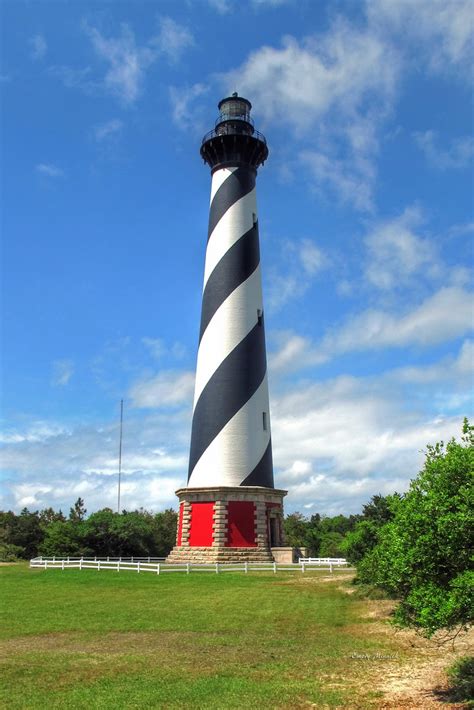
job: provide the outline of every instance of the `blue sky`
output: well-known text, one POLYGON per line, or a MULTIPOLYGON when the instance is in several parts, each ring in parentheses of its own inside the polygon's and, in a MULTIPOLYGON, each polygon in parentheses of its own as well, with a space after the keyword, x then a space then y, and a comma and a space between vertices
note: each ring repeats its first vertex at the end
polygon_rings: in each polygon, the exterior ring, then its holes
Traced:
POLYGON ((257 177, 276 486, 288 489, 287 512, 356 513, 372 494, 404 491, 421 466, 425 444, 460 434, 462 418, 472 412, 472 239, 474 228, 472 208, 472 50, 473 10, 469 0, 377 0, 356 2, 300 0, 210 0, 95 2, 10 2, 2 3, 2 171, 3 223, 2 508, 70 507, 80 495, 90 511, 116 503, 119 400, 125 399, 122 504, 129 509, 140 506, 156 511, 177 503, 173 492, 186 478, 211 175, 198 154, 202 135, 213 127, 219 99, 235 90, 252 101, 255 124, 266 135, 271 155, 257 177))

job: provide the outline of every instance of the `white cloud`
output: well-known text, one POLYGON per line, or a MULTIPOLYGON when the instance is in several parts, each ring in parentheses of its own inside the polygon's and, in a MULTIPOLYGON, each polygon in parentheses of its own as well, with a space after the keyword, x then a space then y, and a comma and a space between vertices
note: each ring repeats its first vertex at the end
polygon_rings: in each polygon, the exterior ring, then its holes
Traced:
POLYGON ((95 126, 94 131, 94 137, 96 141, 100 143, 115 138, 122 132, 123 128, 123 122, 119 119, 112 119, 104 123, 95 126))
POLYGON ((380 31, 393 32, 400 38, 409 38, 416 53, 416 62, 422 56, 432 71, 444 72, 448 69, 462 69, 460 76, 468 82, 471 78, 471 69, 473 45, 473 17, 472 4, 469 0, 397 0, 370 0, 367 4, 369 23, 380 31))
POLYGON ((286 507, 300 509, 304 505, 329 514, 356 512, 375 493, 386 494, 407 489, 410 479, 415 477, 422 463, 425 444, 460 435, 462 414, 442 413, 453 391, 462 393, 466 386, 466 377, 461 381, 445 361, 441 380, 432 380, 415 388, 391 373, 375 378, 340 377, 323 383, 300 382, 292 386, 291 393, 272 397, 272 435, 276 484, 289 490, 286 507), (440 411, 435 412, 433 406, 435 400, 440 411))
POLYGON ((393 371, 392 376, 399 381, 416 384, 425 383, 443 383, 447 371, 453 379, 461 379, 467 386, 467 391, 468 399, 472 399, 472 395, 469 389, 469 382, 472 377, 474 369, 474 340, 466 340, 462 345, 457 357, 450 356, 432 365, 423 367, 417 367, 409 366, 400 368, 393 371))
POLYGON ((267 8, 265 7, 273 8, 282 6, 289 3, 294 0, 251 0, 253 5, 259 8, 267 8))
POLYGON ((160 57, 165 57, 173 63, 179 58, 184 50, 194 44, 193 36, 190 31, 170 18, 164 17, 159 22, 159 32, 151 37, 146 44, 139 45, 131 28, 127 23, 122 23, 120 35, 108 38, 97 28, 85 23, 83 27, 92 44, 96 54, 108 66, 102 80, 91 80, 91 67, 79 70, 66 67, 54 67, 50 70, 62 79, 67 86, 77 87, 89 92, 103 90, 119 99, 124 105, 131 105, 136 102, 143 92, 146 73, 160 57))
POLYGON ((64 386, 68 384, 74 372, 74 366, 72 361, 67 359, 57 360, 53 362, 53 373, 51 382, 55 386, 64 386))
POLYGON ((208 0, 208 5, 222 15, 230 13, 233 9, 233 5, 231 0, 208 0))
POLYGON ((60 66, 54 65, 49 67, 48 71, 52 76, 57 78, 68 88, 77 88, 89 94, 100 90, 100 82, 92 80, 92 71, 91 67, 87 67, 80 69, 70 67, 62 65, 60 66))
MULTIPOLYGON (((403 68, 418 60, 418 47, 422 45, 422 54, 431 67, 462 66, 470 73, 469 55, 472 31, 472 7, 469 0, 420 0, 416 2, 401 0, 375 0, 367 4, 367 25, 354 24, 337 15, 327 31, 298 40, 290 36, 283 37, 281 47, 264 46, 251 53, 241 66, 220 77, 226 91, 235 89, 252 98, 259 110, 263 127, 270 125, 276 130, 283 127, 293 131, 292 153, 309 176, 309 186, 321 195, 335 195, 358 211, 374 211, 374 194, 377 182, 376 160, 379 148, 381 127, 392 111, 403 68), (285 119, 282 123, 282 106, 285 119)), ((467 161, 471 148, 471 141, 462 139, 437 156, 438 164, 456 166, 467 161)))
POLYGON ((35 170, 42 175, 51 178, 58 178, 64 176, 64 171, 56 165, 48 163, 40 163, 35 166, 35 170))
POLYGON ((340 160, 320 152, 312 150, 303 150, 299 155, 301 162, 308 167, 313 179, 313 185, 318 193, 323 194, 328 188, 337 194, 342 202, 353 204, 356 209, 363 211, 373 211, 373 187, 375 175, 375 169, 371 161, 356 158, 352 161, 340 160))
MULTIPOLYGON (((457 355, 423 366, 399 368, 374 377, 341 376, 324 382, 294 381, 289 392, 277 392, 282 383, 272 386, 272 431, 276 485, 288 489, 287 510, 309 508, 328 514, 357 512, 373 494, 403 491, 419 469, 423 456, 420 451, 426 444, 459 435, 462 417, 469 405, 468 399, 473 353, 473 341, 465 341, 457 355)), ((85 427, 67 427, 54 423, 37 421, 28 426, 7 432, 2 452, 2 463, 5 468, 2 507, 19 509, 25 505, 36 508, 51 506, 67 510, 80 494, 90 512, 106 505, 116 508, 119 430, 117 422, 85 427)), ((130 510, 141 506, 154 510, 177 505, 174 491, 185 483, 189 446, 190 412, 188 407, 144 415, 126 406, 123 431, 123 506, 130 510)), ((180 386, 180 375, 167 380, 180 386)))
POLYGON ((108 39, 101 34, 98 29, 85 24, 84 28, 92 44, 97 55, 109 65, 103 80, 105 89, 126 104, 131 104, 135 102, 141 93, 143 86, 145 71, 157 60, 157 53, 151 48, 146 46, 142 47, 137 46, 134 34, 128 25, 123 22, 120 36, 108 39))
POLYGON ((474 232, 474 222, 467 222, 469 223, 464 223, 453 225, 450 229, 448 233, 450 237, 456 237, 461 236, 466 234, 470 234, 474 232))
POLYGON ((15 486, 14 491, 15 502, 17 507, 21 509, 27 507, 37 506, 38 502, 43 497, 51 494, 53 490, 51 486, 40 484, 25 483, 15 486))
POLYGON ((163 339, 157 338, 143 337, 141 341, 155 360, 161 360, 165 355, 177 360, 181 360, 186 354, 186 348, 181 342, 177 341, 172 344, 173 345, 168 346, 163 339))
POLYGON ((160 29, 159 33, 153 42, 159 49, 172 62, 176 62, 180 57, 184 50, 190 47, 194 46, 194 39, 192 33, 185 27, 179 24, 169 17, 164 17, 160 19, 160 29))
MULTIPOLYGON (((117 496, 118 446, 119 438, 118 423, 90 426, 68 427, 42 421, 9 432, 9 437, 3 440, 2 454, 3 482, 0 509, 13 507, 17 510, 26 505, 34 508, 57 507, 67 511, 79 494, 86 499, 86 506, 90 512, 107 505, 115 509, 117 496)), ((190 420, 188 412, 176 411, 137 417, 126 405, 124 418, 122 460, 122 504, 129 510, 142 506, 154 510, 176 505, 174 491, 186 482, 190 420)))
POLYGON ((400 315, 373 309, 369 309, 354 317, 338 330, 323 338, 322 347, 327 354, 337 354, 362 350, 415 345, 424 347, 448 341, 463 336, 473 328, 472 294, 460 288, 454 287, 445 287, 436 292, 412 310, 400 315))
POLYGON ((418 206, 408 207, 400 216, 393 219, 381 222, 375 226, 365 239, 365 243, 368 253, 368 260, 365 275, 369 283, 380 289, 405 288, 408 283, 422 272, 432 277, 440 274, 440 266, 431 242, 418 236, 415 231, 424 221, 423 214, 418 206))
POLYGON ((306 292, 317 275, 329 265, 329 257, 310 239, 301 239, 299 240, 286 240, 283 244, 281 261, 285 264, 284 268, 273 268, 269 270, 268 283, 266 289, 268 306, 273 311, 280 309, 291 300, 302 296, 306 292))
POLYGON ((200 134, 204 132, 203 113, 196 106, 196 100, 200 97, 208 92, 209 87, 201 82, 188 87, 169 87, 169 93, 172 110, 172 115, 174 123, 182 130, 187 130, 192 129, 200 134))
POLYGON ((29 41, 31 48, 31 56, 35 61, 43 59, 46 54, 48 47, 46 40, 42 34, 35 34, 29 41))
POLYGON ((401 64, 397 49, 368 28, 362 29, 338 17, 327 32, 298 41, 292 37, 284 37, 281 48, 264 46, 250 54, 242 66, 220 77, 228 91, 237 86, 242 93, 252 97, 258 107, 264 123, 292 129, 297 142, 304 138, 304 149, 295 151, 312 176, 311 184, 323 193, 328 189, 361 210, 371 210, 376 173, 374 159, 378 149, 378 131, 382 122, 390 112, 401 69, 401 64), (284 107, 284 122, 282 122, 282 107, 284 107))
POLYGON ((146 347, 154 358, 159 359, 167 352, 167 348, 165 342, 161 339, 157 338, 143 337, 142 342, 146 347))
POLYGON ((281 49, 265 46, 252 53, 241 67, 222 76, 222 80, 229 90, 238 85, 241 92, 252 96, 259 107, 259 114, 268 122, 276 121, 281 122, 283 106, 285 111, 285 122, 300 132, 310 130, 333 109, 347 117, 358 118, 365 115, 366 107, 374 93, 383 104, 392 96, 397 78, 398 62, 395 52, 366 31, 356 29, 340 18, 328 32, 320 36, 309 37, 299 43, 294 37, 285 36, 281 49))
POLYGON ((382 310, 368 309, 347 319, 339 328, 328 331, 319 343, 315 343, 294 333, 288 332, 280 334, 278 351, 270 354, 269 365, 273 372, 295 371, 306 367, 319 365, 345 353, 415 346, 424 348, 461 337, 473 330, 473 293, 458 287, 453 286, 442 288, 427 298, 419 305, 404 313, 394 313, 382 310))
POLYGON ((37 421, 30 424, 26 429, 11 428, 0 433, 0 443, 5 444, 16 444, 24 442, 43 442, 50 438, 69 434, 69 429, 56 423, 37 421))
POLYGON ((430 164, 439 170, 456 169, 461 169, 471 165, 474 154, 474 138, 471 136, 455 139, 451 143, 448 148, 443 149, 436 145, 438 138, 438 134, 432 130, 428 130, 424 132, 416 132, 413 134, 415 141, 422 151, 430 164))
POLYGON ((315 365, 324 363, 328 359, 326 355, 321 354, 318 360, 318 354, 316 349, 309 338, 305 338, 290 331, 284 331, 274 335, 278 349, 269 355, 269 368, 272 373, 277 373, 289 371, 295 369, 297 370, 308 365, 315 365))
POLYGON ((319 248, 309 239, 302 239, 298 246, 298 255, 303 269, 308 275, 313 276, 326 267, 327 263, 327 258, 319 248))
POLYGON ((137 382, 131 387, 129 395, 132 400, 132 406, 140 408, 158 408, 181 405, 191 403, 192 399, 194 384, 194 372, 162 371, 158 375, 137 382))

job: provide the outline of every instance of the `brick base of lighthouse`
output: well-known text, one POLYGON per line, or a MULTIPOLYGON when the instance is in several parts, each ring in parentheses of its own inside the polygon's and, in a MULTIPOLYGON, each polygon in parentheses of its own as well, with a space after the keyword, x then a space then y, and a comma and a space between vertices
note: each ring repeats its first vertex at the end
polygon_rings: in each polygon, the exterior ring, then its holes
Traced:
POLYGON ((242 486, 238 487, 184 488, 176 491, 180 504, 176 545, 167 558, 168 563, 191 562, 199 563, 216 562, 268 562, 274 560, 271 548, 278 548, 284 546, 283 521, 283 499, 287 491, 256 486, 242 486))

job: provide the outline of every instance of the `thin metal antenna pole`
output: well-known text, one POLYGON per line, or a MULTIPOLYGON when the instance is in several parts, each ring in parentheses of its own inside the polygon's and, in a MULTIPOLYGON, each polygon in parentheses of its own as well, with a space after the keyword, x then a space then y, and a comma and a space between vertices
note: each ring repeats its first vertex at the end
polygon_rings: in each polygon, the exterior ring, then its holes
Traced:
POLYGON ((119 451, 119 459, 118 482, 118 499, 117 512, 120 513, 121 486, 121 478, 122 456, 122 441, 123 419, 123 398, 120 404, 120 428, 119 451))

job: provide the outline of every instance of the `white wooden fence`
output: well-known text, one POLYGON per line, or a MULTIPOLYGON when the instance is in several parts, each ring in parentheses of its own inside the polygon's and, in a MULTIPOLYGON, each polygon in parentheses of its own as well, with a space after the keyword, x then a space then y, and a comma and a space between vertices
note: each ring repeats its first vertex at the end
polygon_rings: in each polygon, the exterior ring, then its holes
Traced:
MULTIPOLYGON (((158 557, 150 556, 146 557, 134 556, 96 556, 92 557, 76 556, 54 556, 47 559, 53 561, 59 560, 72 561, 86 560, 101 561, 137 562, 161 562, 165 561, 166 557, 158 557)), ((34 560, 44 560, 43 556, 39 556, 34 560)))
POLYGON ((320 558, 310 557, 308 558, 299 558, 299 563, 302 564, 322 565, 343 566, 348 566, 347 558, 328 558, 330 557, 320 558))
POLYGON ((150 572, 158 575, 167 572, 212 572, 218 574, 222 572, 234 572, 269 571, 275 573, 282 571, 300 571, 304 573, 309 569, 327 570, 331 573, 339 567, 331 564, 324 566, 320 564, 316 565, 302 561, 298 564, 256 563, 245 562, 241 563, 220 563, 202 564, 192 563, 170 564, 161 561, 149 562, 147 558, 140 559, 122 558, 89 558, 55 557, 49 558, 40 557, 30 560, 30 568, 55 569, 77 569, 81 570, 90 569, 99 571, 107 570, 116 571, 150 572))

